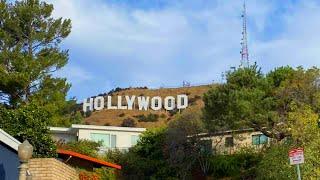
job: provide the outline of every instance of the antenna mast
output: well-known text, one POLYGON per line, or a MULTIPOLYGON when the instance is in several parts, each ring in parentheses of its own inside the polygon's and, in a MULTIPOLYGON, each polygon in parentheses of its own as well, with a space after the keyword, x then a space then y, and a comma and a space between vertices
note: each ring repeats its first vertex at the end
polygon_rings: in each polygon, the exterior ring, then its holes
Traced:
POLYGON ((242 17, 243 23, 242 35, 241 44, 241 67, 249 67, 249 55, 248 51, 247 36, 247 26, 246 11, 246 7, 245 0, 244 0, 243 7, 242 17))

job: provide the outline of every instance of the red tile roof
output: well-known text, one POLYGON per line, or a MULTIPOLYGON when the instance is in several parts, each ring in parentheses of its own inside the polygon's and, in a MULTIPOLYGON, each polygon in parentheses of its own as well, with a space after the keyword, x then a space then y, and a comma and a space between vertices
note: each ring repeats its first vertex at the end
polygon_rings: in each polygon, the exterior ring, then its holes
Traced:
POLYGON ((67 150, 59 149, 57 150, 58 154, 70 155, 69 156, 75 157, 88 161, 95 163, 102 166, 112 167, 113 168, 119 169, 123 168, 119 165, 111 163, 101 160, 88 156, 75 152, 67 150))

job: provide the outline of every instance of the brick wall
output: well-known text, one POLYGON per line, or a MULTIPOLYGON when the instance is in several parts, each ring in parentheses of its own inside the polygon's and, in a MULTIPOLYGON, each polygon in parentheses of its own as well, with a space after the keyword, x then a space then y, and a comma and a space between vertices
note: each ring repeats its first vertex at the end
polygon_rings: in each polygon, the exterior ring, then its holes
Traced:
POLYGON ((32 175, 32 180, 78 180, 79 178, 77 171, 73 168, 69 166, 64 163, 57 160, 53 158, 34 158, 29 161, 29 170, 32 175))

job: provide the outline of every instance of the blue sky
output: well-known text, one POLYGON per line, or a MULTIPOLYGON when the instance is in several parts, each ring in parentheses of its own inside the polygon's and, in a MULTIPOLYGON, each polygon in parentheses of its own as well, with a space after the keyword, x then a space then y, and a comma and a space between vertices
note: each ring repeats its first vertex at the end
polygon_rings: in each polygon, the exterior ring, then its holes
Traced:
MULTIPOLYGON (((62 44, 62 49, 69 49, 70 56, 68 65, 58 72, 59 76, 66 77, 72 86, 68 97, 75 97, 79 100, 108 91, 115 87, 144 86, 155 88, 162 86, 181 86, 183 81, 187 81, 193 84, 201 84, 221 81, 221 74, 232 66, 238 66, 240 62, 240 45, 242 22, 241 23, 242 0, 122 0, 48 0, 55 5, 54 17, 71 18, 73 27, 71 34, 62 44)), ((266 72, 276 67, 285 65, 310 67, 311 66, 320 66, 320 1, 306 0, 287 0, 283 1, 275 0, 247 0, 249 53, 250 61, 255 62, 266 72)))

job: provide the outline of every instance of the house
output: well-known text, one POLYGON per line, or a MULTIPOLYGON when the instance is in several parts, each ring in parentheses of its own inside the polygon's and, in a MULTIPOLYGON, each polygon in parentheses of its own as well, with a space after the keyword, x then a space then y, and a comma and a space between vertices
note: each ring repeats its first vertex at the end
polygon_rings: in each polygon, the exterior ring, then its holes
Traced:
POLYGON ((18 179, 18 168, 20 164, 18 156, 18 147, 21 143, 17 140, 1 129, 0 130, 0 180, 9 180, 18 179))
MULTIPOLYGON (((59 141, 75 141, 83 139, 91 140, 96 141, 102 141, 103 146, 101 148, 102 151, 109 149, 127 150, 136 144, 140 135, 147 129, 143 128, 120 127, 110 126, 106 126, 84 125, 73 124, 70 128, 50 127, 50 131, 54 140, 59 141)), ((206 147, 212 149, 215 153, 226 154, 231 154, 240 149, 244 147, 260 148, 269 143, 271 139, 267 137, 260 132, 253 129, 243 129, 239 130, 233 130, 217 132, 212 134, 204 133, 196 135, 207 142, 206 147)))
POLYGON ((128 149, 136 144, 140 135, 147 129, 143 128, 122 127, 108 126, 84 125, 76 124, 72 124, 70 128, 54 127, 49 128, 53 139, 56 141, 63 141, 67 142, 71 141, 86 140, 98 141, 102 142, 101 150, 104 151, 110 149, 128 150, 128 149))
POLYGON ((222 154, 231 154, 242 148, 246 147, 250 147, 255 149, 259 149, 264 146, 269 144, 271 140, 269 137, 265 136, 262 132, 249 128, 250 129, 233 130, 217 132, 212 134, 204 133, 199 135, 200 138, 208 142, 207 144, 215 153, 222 154))

